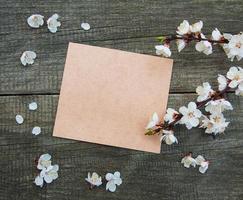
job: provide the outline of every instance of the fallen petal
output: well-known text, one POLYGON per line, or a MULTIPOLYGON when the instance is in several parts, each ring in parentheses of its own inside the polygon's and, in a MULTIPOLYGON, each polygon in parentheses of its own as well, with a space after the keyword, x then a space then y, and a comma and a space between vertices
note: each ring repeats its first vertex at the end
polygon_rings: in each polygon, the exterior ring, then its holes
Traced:
POLYGON ((90 28, 90 24, 88 23, 81 23, 81 28, 85 30, 89 30, 90 28))
POLYGON ((32 134, 37 135, 39 135, 41 132, 41 128, 37 126, 32 129, 32 134))
POLYGON ((36 102, 33 102, 29 104, 29 110, 36 110, 37 108, 38 107, 36 102))
POLYGON ((18 124, 22 124, 24 121, 23 117, 20 115, 16 115, 15 119, 16 117, 16 121, 18 124))

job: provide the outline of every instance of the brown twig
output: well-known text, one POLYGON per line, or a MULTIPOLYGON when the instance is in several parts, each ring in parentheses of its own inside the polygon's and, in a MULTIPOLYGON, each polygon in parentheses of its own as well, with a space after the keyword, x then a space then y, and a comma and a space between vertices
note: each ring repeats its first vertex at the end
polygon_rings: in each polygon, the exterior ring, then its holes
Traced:
MULTIPOLYGON (((153 129, 153 132, 146 135, 153 135, 157 133, 159 134, 161 130, 172 130, 176 123, 180 121, 183 116, 183 115, 179 113, 180 114, 175 114, 175 118, 173 122, 169 123, 163 123, 157 124, 155 129, 153 129)), ((200 102, 196 102, 197 106, 197 109, 199 109, 206 105, 206 104, 212 100, 215 100, 224 98, 225 93, 230 90, 229 83, 231 82, 229 79, 227 85, 225 89, 221 91, 218 90, 213 93, 210 98, 209 98, 204 101, 200 102)))

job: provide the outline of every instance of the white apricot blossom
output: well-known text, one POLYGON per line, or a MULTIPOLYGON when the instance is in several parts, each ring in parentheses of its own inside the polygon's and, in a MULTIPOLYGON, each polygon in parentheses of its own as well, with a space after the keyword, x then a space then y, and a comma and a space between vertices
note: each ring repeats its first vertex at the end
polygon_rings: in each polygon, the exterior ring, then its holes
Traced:
POLYGON ((30 27, 34 28, 38 28, 44 24, 44 16, 43 16, 39 14, 35 14, 31 15, 29 18, 28 16, 27 22, 30 27))
POLYGON ((158 114, 155 112, 154 112, 151 119, 150 120, 147 126, 146 125, 146 129, 150 129, 156 126, 157 123, 158 125, 159 119, 158 114))
POLYGON ((42 170, 39 175, 40 178, 44 178, 43 179, 46 183, 50 183, 54 180, 58 178, 58 174, 59 166, 57 165, 52 165, 48 167, 43 169, 42 170))
POLYGON ((190 168, 190 166, 196 167, 196 160, 193 158, 192 157, 191 153, 186 156, 182 158, 181 163, 185 166, 183 167, 190 168))
POLYGON ((61 22, 59 21, 57 21, 59 17, 59 15, 57 14, 52 15, 47 21, 47 24, 48 28, 51 33, 55 33, 57 32, 57 28, 61 26, 61 22))
POLYGON ((178 52, 181 52, 185 47, 187 43, 186 44, 185 40, 181 39, 177 39, 176 41, 178 52))
POLYGON ((177 28, 177 34, 182 35, 186 34, 190 32, 190 25, 188 21, 186 20, 185 20, 181 23, 180 24, 177 28))
POLYGON ((206 105, 205 109, 206 111, 212 113, 210 114, 217 113, 221 113, 226 110, 233 110, 232 104, 228 101, 222 98, 223 99, 213 100, 209 101, 206 105))
POLYGON ((102 180, 101 176, 100 176, 95 172, 93 172, 91 176, 90 172, 88 172, 88 177, 84 179, 87 181, 87 182, 91 184, 91 186, 97 186, 97 187, 101 185, 102 184, 102 180))
POLYGON ((174 121, 176 117, 179 113, 175 110, 171 108, 168 108, 164 117, 164 121, 170 123, 174 121))
POLYGON ((200 166, 199 168, 199 172, 201 173, 205 173, 207 170, 209 165, 209 161, 206 161, 204 157, 200 155, 198 155, 196 159, 194 160, 196 160, 196 164, 200 166))
POLYGON ((27 51, 23 52, 23 53, 20 59, 20 60, 22 64, 22 65, 26 66, 27 65, 31 65, 33 64, 35 59, 37 56, 35 52, 31 51, 27 51))
POLYGON ((226 77, 222 75, 218 75, 217 82, 218 80, 218 84, 219 86, 218 87, 219 91, 223 91, 227 86, 227 81, 226 77))
POLYGON ((171 56, 171 52, 170 48, 166 45, 156 45, 155 47, 157 56, 158 55, 162 55, 166 57, 170 57, 171 56))
POLYGON ((229 84, 229 87, 232 88, 236 88, 243 80, 243 69, 240 67, 233 67, 235 66, 231 67, 227 73, 227 78, 231 80, 229 84))
MULTIPOLYGON (((198 52, 202 52, 207 55, 210 55, 212 52, 212 45, 209 41, 205 40, 203 40, 201 41, 196 43, 195 48, 198 52)), ((205 37, 201 32, 201 38, 205 39, 205 37)))
POLYGON ((106 188, 106 190, 109 190, 111 192, 115 192, 116 188, 116 186, 118 186, 122 184, 122 180, 120 176, 120 172, 117 171, 113 174, 111 173, 107 173, 105 177, 107 181, 106 188))
POLYGON ((174 143, 178 143, 178 141, 176 137, 174 136, 174 132, 171 130, 164 130, 162 131, 163 133, 160 140, 162 141, 160 142, 164 141, 166 144, 171 145, 174 143))
POLYGON ((239 62, 243 57, 243 35, 241 32, 240 34, 234 35, 229 34, 225 34, 223 35, 229 42, 223 45, 223 47, 229 59, 230 58, 232 62, 233 61, 235 57, 236 57, 239 62))
POLYGON ((37 169, 41 170, 40 174, 35 178, 34 183, 38 186, 42 187, 44 183, 44 182, 49 183, 50 183, 54 180, 58 178, 58 174, 59 166, 57 165, 51 165, 51 155, 49 154, 44 154, 42 155, 41 155, 38 161, 37 168, 37 169))
POLYGON ((239 96, 243 96, 243 80, 238 86, 237 91, 236 89, 235 94, 239 96))
POLYGON ((198 108, 197 110, 197 106, 195 102, 190 102, 187 107, 184 106, 180 107, 179 111, 183 116, 180 121, 180 124, 185 124, 188 129, 191 129, 193 127, 197 127, 199 124, 199 119, 202 115, 201 111, 198 108))
POLYGON ((202 121, 202 126, 201 124, 200 128, 206 128, 205 133, 212 134, 216 135, 217 134, 223 133, 228 126, 229 124, 229 122, 227 122, 222 113, 215 113, 211 115, 210 114, 209 118, 205 116, 203 116, 204 118, 202 121))
POLYGON ((49 168, 47 167, 51 166, 51 155, 47 153, 48 154, 42 154, 38 160, 37 169, 41 170, 45 168, 49 168))
POLYGON ((203 22, 202 21, 198 21, 200 22, 197 22, 191 25, 190 27, 190 31, 193 33, 200 33, 203 26, 203 22))
POLYGON ((211 89, 211 85, 207 82, 204 82, 202 86, 198 86, 196 89, 196 93, 200 96, 197 97, 197 101, 200 102, 201 102, 209 98, 214 91, 211 89))
POLYGON ((219 41, 223 38, 223 36, 217 28, 215 28, 212 32, 212 37, 211 35, 212 40, 219 41))

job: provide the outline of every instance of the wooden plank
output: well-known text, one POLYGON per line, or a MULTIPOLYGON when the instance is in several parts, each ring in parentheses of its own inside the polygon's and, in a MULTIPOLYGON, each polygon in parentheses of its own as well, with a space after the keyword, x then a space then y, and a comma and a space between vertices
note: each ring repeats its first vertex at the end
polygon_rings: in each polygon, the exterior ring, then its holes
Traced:
MULTIPOLYGON (((243 1, 238 0, 232 1, 220 1, 216 0, 210 1, 198 1, 194 0, 180 1, 152 1, 148 0, 140 1, 119 1, 115 0, 109 1, 99 1, 91 0, 85 1, 75 0, 71 2, 58 0, 54 2, 32 1, 29 0, 16 3, 16 1, 8 1, 0 6, 0 34, 1 38, 0 49, 0 58, 1 62, 0 69, 0 94, 28 94, 37 93, 54 94, 59 93, 64 65, 67 46, 69 41, 118 49, 147 54, 154 55, 155 36, 174 33, 177 26, 183 19, 187 19, 192 22, 202 19, 205 23, 204 32, 210 33, 215 26, 225 32, 231 32, 235 33, 240 32, 243 25, 243 1), (55 12, 61 16, 62 25, 60 29, 55 35, 48 32, 46 25, 39 29, 31 29, 26 22, 27 17, 34 13, 39 13, 45 16, 45 20, 55 12), (38 57, 34 65, 29 67, 25 67, 21 66, 19 59, 24 50, 32 50, 36 51, 38 57), (84 20, 91 24, 91 30, 87 32, 80 30, 80 22, 84 20)), ((242 65, 243 61, 231 63, 226 57, 223 51, 216 47, 214 54, 208 56, 195 52, 193 44, 179 55, 173 46, 174 53, 173 57, 175 61, 173 73, 173 80, 171 84, 171 92, 191 92, 195 90, 195 86, 205 81, 211 81, 215 84, 215 77, 219 73, 225 73, 230 65, 242 65)))
MULTIPOLYGON (((225 134, 221 135, 214 140, 199 129, 187 130, 181 126, 175 130, 180 144, 170 146, 163 144, 161 150, 161 154, 153 154, 100 145, 55 138, 51 136, 58 99, 58 95, 36 95, 10 96, 0 97, 0 183, 1 199, 81 199, 152 199, 160 199, 164 200, 173 199, 195 199, 200 200, 213 199, 243 199, 243 180, 242 157, 243 135, 241 129, 243 125, 243 117, 242 113, 243 99, 229 93, 228 97, 234 106, 234 111, 225 113, 231 123, 225 134), (41 154, 48 152, 53 156, 53 163, 60 164, 60 171, 59 178, 51 184, 41 189, 37 188, 32 182, 37 173, 34 162, 35 158, 41 154), (84 181, 87 171, 95 171, 103 175, 107 172, 116 170, 122 171, 123 183, 114 194, 106 192, 104 187, 90 191, 84 181), (186 169, 180 163, 180 159, 190 150, 196 155, 201 154, 211 161, 207 174, 199 174, 198 169, 186 169), (43 131, 40 136, 33 136, 30 129, 36 125, 41 126, 43 131), (37 111, 29 111, 26 105, 33 100, 38 102, 39 107, 37 111), (24 125, 16 125, 14 116, 18 113, 22 114, 25 119, 24 125)), ((195 94, 172 94, 169 100, 169 106, 177 108, 196 98, 195 94)))

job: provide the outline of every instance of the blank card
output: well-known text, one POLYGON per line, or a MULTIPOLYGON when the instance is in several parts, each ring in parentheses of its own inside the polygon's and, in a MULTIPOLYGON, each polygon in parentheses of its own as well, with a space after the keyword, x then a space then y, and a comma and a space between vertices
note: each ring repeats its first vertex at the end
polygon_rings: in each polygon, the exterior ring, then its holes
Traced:
POLYGON ((160 141, 159 136, 144 136, 145 128, 153 112, 157 112, 161 118, 166 111, 173 61, 169 59, 105 48, 91 46, 73 43, 69 43, 59 100, 53 135, 57 137, 72 139, 83 141, 150 152, 160 153, 160 141))

